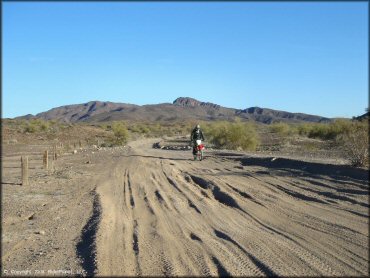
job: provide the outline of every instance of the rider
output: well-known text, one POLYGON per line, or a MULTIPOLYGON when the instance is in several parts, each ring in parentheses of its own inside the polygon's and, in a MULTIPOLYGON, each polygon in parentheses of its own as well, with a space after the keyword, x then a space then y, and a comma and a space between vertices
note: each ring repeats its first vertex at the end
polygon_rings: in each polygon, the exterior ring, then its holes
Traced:
POLYGON ((200 126, 198 123, 195 128, 192 130, 191 135, 191 140, 193 147, 193 155, 196 155, 197 152, 196 147, 197 147, 196 140, 200 140, 205 141, 203 133, 200 128, 200 126))

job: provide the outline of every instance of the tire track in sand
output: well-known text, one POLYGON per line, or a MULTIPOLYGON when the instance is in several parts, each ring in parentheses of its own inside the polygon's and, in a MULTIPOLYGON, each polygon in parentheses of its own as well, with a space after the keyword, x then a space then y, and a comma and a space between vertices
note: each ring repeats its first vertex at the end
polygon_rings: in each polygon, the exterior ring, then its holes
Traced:
MULTIPOLYGON (((319 213, 322 205, 329 213, 333 208, 328 204, 320 203, 312 207, 309 202, 301 203, 299 198, 295 198, 275 186, 267 184, 275 173, 270 173, 270 178, 259 168, 248 167, 248 172, 236 171, 232 160, 211 159, 205 163, 193 162, 186 158, 184 153, 151 149, 134 142, 127 155, 107 171, 106 181, 100 186, 99 193, 102 197, 102 217, 97 244, 98 275, 149 275, 186 276, 213 275, 254 276, 325 275, 364 274, 359 264, 367 261, 359 247, 353 243, 362 235, 350 232, 351 241, 346 241, 341 237, 335 238, 344 230, 340 228, 336 229, 314 218, 302 218, 301 223, 312 226, 318 224, 325 234, 313 243, 314 236, 307 235, 307 228, 295 222, 301 217, 310 213, 319 213), (356 262, 354 268, 347 264, 352 257, 356 262), (346 248, 346 253, 340 252, 335 256, 341 247, 346 248), (340 240, 338 247, 333 246, 334 240, 340 240)), ((292 183, 278 184, 294 195, 298 189, 292 183)), ((351 221, 362 217, 353 213, 351 221)), ((326 181, 331 187, 335 187, 335 181, 326 181)), ((361 195, 352 197, 357 203, 361 195)), ((353 212, 361 214, 357 209, 353 208, 353 212)), ((300 180, 300 176, 289 178, 300 180)), ((316 236, 320 231, 314 231, 316 236)))

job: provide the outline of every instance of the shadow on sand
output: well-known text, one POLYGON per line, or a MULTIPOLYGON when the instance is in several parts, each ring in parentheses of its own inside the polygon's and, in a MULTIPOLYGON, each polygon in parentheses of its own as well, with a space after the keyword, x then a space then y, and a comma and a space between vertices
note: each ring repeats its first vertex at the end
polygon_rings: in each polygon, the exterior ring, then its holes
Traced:
POLYGON ((22 185, 22 183, 21 183, 17 182, 19 183, 11 182, 3 182, 2 180, 1 184, 8 185, 22 185))
POLYGON ((163 157, 157 156, 141 155, 123 155, 119 157, 137 157, 148 158, 152 158, 168 160, 172 160, 187 161, 193 161, 193 158, 192 157, 186 158, 175 158, 163 157))
POLYGON ((240 159, 242 166, 260 166, 271 169, 276 169, 288 171, 295 173, 298 171, 303 171, 310 174, 315 175, 324 175, 329 176, 335 179, 340 178, 349 178, 361 181, 369 181, 369 170, 367 169, 355 168, 351 166, 345 165, 339 165, 320 163, 303 161, 284 158, 278 158, 274 159, 271 157, 265 158, 249 157, 240 159))

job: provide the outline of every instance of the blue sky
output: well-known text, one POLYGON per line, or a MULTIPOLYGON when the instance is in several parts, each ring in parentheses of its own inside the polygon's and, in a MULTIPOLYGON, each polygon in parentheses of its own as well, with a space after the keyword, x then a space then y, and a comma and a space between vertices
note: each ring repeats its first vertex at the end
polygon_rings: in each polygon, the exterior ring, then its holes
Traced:
POLYGON ((3 2, 2 59, 3 78, 2 91, 2 118, 14 117, 30 113, 36 114, 58 106, 87 102, 94 100, 130 103, 142 105, 170 102, 181 96, 187 96, 229 107, 242 109, 254 106, 333 117, 350 117, 363 114, 368 106, 368 2, 204 2, 135 2, 78 2, 29 2, 3 2))

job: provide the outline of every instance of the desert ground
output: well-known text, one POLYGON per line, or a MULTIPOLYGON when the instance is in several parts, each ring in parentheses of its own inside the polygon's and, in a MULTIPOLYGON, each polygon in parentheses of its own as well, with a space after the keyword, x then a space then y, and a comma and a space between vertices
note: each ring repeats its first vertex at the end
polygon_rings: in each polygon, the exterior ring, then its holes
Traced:
POLYGON ((2 252, 1 271, 4 276, 78 275, 121 276, 308 276, 367 276, 369 269, 369 199, 368 170, 344 165, 322 158, 318 160, 278 156, 260 155, 244 152, 206 149, 204 161, 193 161, 191 151, 185 148, 154 148, 161 139, 139 139, 120 147, 98 149, 93 147, 77 148, 77 153, 65 152, 47 170, 43 169, 40 155, 46 146, 13 144, 3 145, 2 162, 2 252), (20 185, 20 155, 27 153, 30 158, 30 186, 20 185))

